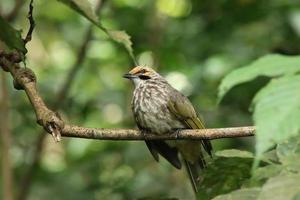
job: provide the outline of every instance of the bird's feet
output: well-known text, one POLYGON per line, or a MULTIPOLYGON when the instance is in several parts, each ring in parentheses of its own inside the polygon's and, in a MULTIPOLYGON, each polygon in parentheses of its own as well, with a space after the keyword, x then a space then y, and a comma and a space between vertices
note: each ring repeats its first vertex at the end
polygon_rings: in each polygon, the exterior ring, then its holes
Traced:
POLYGON ((180 134, 181 133, 179 132, 185 128, 175 128, 177 129, 173 129, 172 134, 173 135, 175 135, 175 139, 178 139, 180 134))
POLYGON ((147 136, 147 134, 150 134, 151 132, 151 131, 147 129, 143 129, 141 130, 140 130, 142 135, 145 140, 146 140, 147 136))

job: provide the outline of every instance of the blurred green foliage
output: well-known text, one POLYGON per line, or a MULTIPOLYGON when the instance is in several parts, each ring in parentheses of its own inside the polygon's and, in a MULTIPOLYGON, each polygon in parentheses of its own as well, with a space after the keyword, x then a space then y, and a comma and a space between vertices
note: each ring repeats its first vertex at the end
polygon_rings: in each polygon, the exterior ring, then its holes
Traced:
POLYGON ((1 41, 5 41, 8 47, 18 50, 23 53, 26 53, 25 45, 22 39, 21 40, 21 36, 20 32, 11 27, 9 23, 0 16, 0 28, 1 26, 0 37, 1 41))
MULTIPOLYGON (((169 82, 188 96, 205 120, 207 127, 221 127, 251 125, 251 114, 248 109, 249 105, 257 89, 262 87, 268 80, 256 79, 250 84, 242 84, 225 96, 224 103, 217 107, 217 89, 222 78, 229 72, 265 54, 276 53, 291 55, 300 54, 300 3, 294 0, 233 0, 229 1, 219 0, 112 0, 104 1, 99 18, 103 26, 110 30, 125 30, 131 36, 134 52, 139 64, 152 66, 167 78, 169 82)), ((98 141, 64 138, 61 143, 55 143, 47 135, 41 157, 41 162, 36 168, 28 199, 65 199, 148 199, 168 198, 189 199, 194 197, 185 172, 176 170, 162 159, 158 165, 152 158, 143 142, 115 141, 98 141)), ((67 120, 74 124, 91 127, 120 128, 131 128, 135 126, 130 109, 132 86, 128 81, 122 79, 122 74, 126 73, 133 65, 132 60, 124 48, 109 38, 101 29, 94 27, 93 34, 87 54, 65 101, 58 112, 67 120)), ((57 1, 35 1, 34 16, 37 25, 32 40, 26 46, 28 50, 26 64, 37 73, 39 90, 46 102, 51 106, 55 102, 56 96, 71 67, 78 57, 77 53, 90 22, 68 7, 57 1)), ((202 197, 211 198, 219 194, 232 191, 241 187, 254 187, 251 189, 243 189, 227 194, 226 199, 242 195, 249 199, 258 195, 261 186, 262 198, 272 194, 269 188, 282 179, 292 186, 298 178, 290 173, 297 173, 298 162, 292 162, 299 158, 298 147, 290 148, 281 144, 274 154, 269 153, 264 155, 270 159, 256 170, 255 174, 250 178, 251 158, 240 156, 224 157, 224 155, 217 158, 204 173, 204 180, 202 197), (226 168, 222 177, 222 165, 226 168), (279 176, 267 180, 280 172, 279 176), (219 182, 219 176, 225 179, 219 182), (211 188, 217 192, 212 193, 211 188)), ((39 133, 41 128, 35 123, 35 115, 24 93, 11 89, 10 93, 13 142, 11 150, 11 157, 13 162, 16 194, 21 187, 20 181, 30 165, 39 133)), ((240 139, 223 139, 212 142, 216 150, 231 148, 253 151, 255 145, 252 137, 240 139)), ((27 30, 27 6, 23 6, 17 18, 12 24, 16 29, 27 30)), ((15 1, 1 1, 1 14, 11 9, 15 1)), ((288 194, 297 195, 293 187, 289 187, 293 191, 288 194)), ((96 5, 96 0, 92 0, 92 5, 96 5)))

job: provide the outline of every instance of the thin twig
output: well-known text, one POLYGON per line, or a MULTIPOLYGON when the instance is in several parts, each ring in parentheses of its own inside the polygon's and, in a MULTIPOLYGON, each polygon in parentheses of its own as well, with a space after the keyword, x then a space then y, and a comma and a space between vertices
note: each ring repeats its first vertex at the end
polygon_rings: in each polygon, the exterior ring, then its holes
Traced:
POLYGON ((26 36, 24 40, 25 45, 26 44, 30 41, 31 41, 32 37, 32 33, 34 29, 35 25, 35 22, 33 18, 33 0, 31 0, 29 6, 29 10, 27 18, 28 18, 30 24, 29 29, 26 36))

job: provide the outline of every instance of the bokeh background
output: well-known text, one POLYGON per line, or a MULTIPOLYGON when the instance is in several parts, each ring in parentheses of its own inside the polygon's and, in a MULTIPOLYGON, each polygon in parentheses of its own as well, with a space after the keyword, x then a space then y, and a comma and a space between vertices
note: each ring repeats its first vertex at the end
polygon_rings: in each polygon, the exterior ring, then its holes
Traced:
MULTIPOLYGON (((99 14, 102 24, 109 29, 125 30, 131 37, 138 64, 151 66, 160 72, 176 88, 188 96, 205 121, 207 127, 247 126, 252 124, 250 112, 248 108, 255 88, 264 83, 265 79, 259 79, 253 84, 238 87, 218 106, 217 101, 218 86, 225 75, 236 68, 240 67, 265 54, 276 53, 291 55, 300 53, 300 2, 295 0, 214 0, 107 0, 102 2, 99 14)), ((154 161, 143 142, 123 141, 103 141, 69 138, 63 138, 63 142, 55 143, 51 137, 43 132, 36 122, 35 115, 24 92, 14 90, 10 76, 2 75, 1 94, 1 106, 9 107, 9 113, 1 112, 2 118, 1 123, 6 125, 10 131, 2 139, 0 157, 5 157, 3 152, 9 151, 9 158, 12 164, 13 188, 16 199, 21 200, 57 199, 62 200, 89 199, 93 200, 112 199, 112 200, 167 197, 175 197, 179 199, 191 199, 193 194, 185 172, 174 169, 163 158, 159 164, 154 161)), ((121 76, 133 67, 133 63, 123 46, 109 39, 103 32, 77 13, 58 1, 34 1, 34 15, 36 26, 32 40, 27 47, 28 51, 26 65, 34 70, 38 78, 39 91, 49 106, 59 112, 70 123, 88 127, 111 128, 131 128, 135 127, 130 108, 133 85, 121 76), (65 81, 72 79, 69 86, 65 86, 65 81), (87 32, 92 33, 87 38, 87 32)), ((254 138, 222 139, 213 141, 214 150, 235 148, 253 151, 254 138)), ((28 27, 26 18, 29 1, 24 1, 17 16, 11 23, 25 33, 28 27)), ((0 14, 5 15, 14 7, 15 1, 2 0, 0 4, 0 14)), ((96 8, 97 0, 91 2, 96 8)), ((1 181, 1 188, 7 183, 1 181)))

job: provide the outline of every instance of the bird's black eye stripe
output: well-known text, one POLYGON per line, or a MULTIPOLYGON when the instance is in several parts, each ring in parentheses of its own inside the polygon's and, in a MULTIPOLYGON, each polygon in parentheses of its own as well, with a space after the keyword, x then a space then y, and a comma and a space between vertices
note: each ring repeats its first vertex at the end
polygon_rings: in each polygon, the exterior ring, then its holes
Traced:
POLYGON ((147 80, 151 78, 150 77, 145 75, 139 75, 139 78, 143 80, 147 80))

